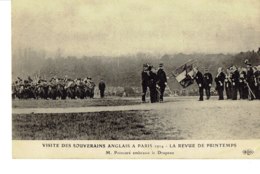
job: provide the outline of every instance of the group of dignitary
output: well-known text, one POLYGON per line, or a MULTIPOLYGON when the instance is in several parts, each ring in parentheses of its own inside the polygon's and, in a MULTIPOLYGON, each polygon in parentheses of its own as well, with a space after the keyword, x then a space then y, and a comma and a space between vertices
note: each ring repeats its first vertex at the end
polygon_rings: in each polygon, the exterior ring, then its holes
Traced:
MULTIPOLYGON (((204 74, 201 73, 197 67, 193 67, 193 75, 191 78, 195 80, 198 85, 199 89, 199 101, 203 101, 204 89, 205 91, 207 101, 211 96, 211 89, 213 86, 213 81, 215 81, 215 91, 217 91, 219 101, 220 100, 224 100, 224 90, 226 94, 226 99, 237 100, 239 95, 239 99, 250 99, 248 100, 260 99, 260 65, 254 66, 246 60, 245 63, 247 67, 238 67, 234 65, 226 69, 226 73, 221 66, 217 69, 217 74, 214 78, 207 68, 204 69, 204 74)), ((148 88, 150 92, 150 97, 151 103, 159 102, 163 102, 163 97, 165 89, 167 85, 167 77, 162 63, 160 63, 157 71, 155 67, 147 64, 143 64, 143 70, 141 74, 142 78, 142 101, 145 102, 146 93, 148 88)))
MULTIPOLYGON (((234 65, 230 67, 224 72, 222 67, 219 67, 215 79, 216 86, 215 88, 218 94, 220 100, 224 100, 224 90, 226 93, 227 99, 237 100, 239 95, 240 99, 247 99, 251 100, 256 99, 260 99, 260 65, 252 67, 252 64, 245 60, 246 67, 237 67, 234 65)), ((212 86, 213 78, 211 72, 210 74, 206 68, 204 75, 197 69, 199 68, 194 68, 194 78, 198 84, 199 90, 199 101, 203 101, 203 94, 204 88, 208 100, 210 97, 210 90, 212 86)))
POLYGON ((146 101, 145 96, 146 98, 147 89, 149 89, 150 93, 150 97, 151 103, 162 102, 163 102, 163 97, 165 89, 167 85, 167 79, 166 74, 164 70, 164 66, 162 62, 161 64, 160 62, 159 67, 157 71, 156 68, 151 65, 145 64, 143 66, 143 70, 141 74, 142 80, 142 92, 143 90, 142 97, 142 102, 144 102, 146 101))

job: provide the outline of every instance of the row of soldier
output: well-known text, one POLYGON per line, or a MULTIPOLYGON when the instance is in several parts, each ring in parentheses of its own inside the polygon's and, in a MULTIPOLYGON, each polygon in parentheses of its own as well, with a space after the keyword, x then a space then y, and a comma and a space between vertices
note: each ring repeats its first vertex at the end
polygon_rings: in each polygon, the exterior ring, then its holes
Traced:
POLYGON ((29 75, 28 79, 24 80, 18 77, 16 81, 12 83, 12 96, 14 100, 15 98, 22 99, 27 99, 31 98, 38 99, 58 99, 56 98, 64 99, 68 98, 73 99, 79 98, 81 99, 89 97, 89 98, 93 98, 94 96, 94 92, 95 84, 90 77, 84 78, 69 79, 66 75, 65 78, 60 78, 54 77, 49 80, 49 81, 41 78, 37 78, 33 80, 29 75))
MULTIPOLYGON (((240 99, 247 99, 251 100, 256 99, 260 99, 260 65, 252 67, 254 66, 246 60, 245 62, 246 68, 239 67, 238 69, 235 65, 230 67, 224 72, 222 67, 219 67, 217 74, 215 78, 216 88, 217 93, 218 91, 219 100, 224 100, 224 90, 226 93, 227 99, 237 100, 239 95, 240 99)), ((212 86, 213 78, 211 72, 210 74, 206 68, 204 75, 197 69, 199 68, 194 68, 194 77, 199 87, 199 95, 200 93, 199 101, 203 101, 203 94, 204 88, 208 100, 210 97, 210 90, 212 86)))

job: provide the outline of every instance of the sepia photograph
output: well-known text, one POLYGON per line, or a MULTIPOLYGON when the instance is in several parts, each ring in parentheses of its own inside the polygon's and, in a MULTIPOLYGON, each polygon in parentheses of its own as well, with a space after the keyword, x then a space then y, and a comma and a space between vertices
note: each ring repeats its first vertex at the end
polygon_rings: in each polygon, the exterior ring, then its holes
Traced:
POLYGON ((260 158, 260 119, 259 115, 260 81, 260 2, 256 0, 233 0, 229 1, 219 0, 142 0, 73 0, 12 0, 12 137, 14 158, 61 158, 68 152, 65 158, 223 158, 246 158, 260 158), (195 149, 206 156, 187 155, 189 149, 195 149), (230 155, 225 155, 229 149, 234 150, 230 155), (33 152, 38 149, 39 155, 33 152), (110 151, 110 148, 120 149, 110 151), (199 151, 205 147, 205 152, 199 151), (215 153, 222 154, 214 157, 215 153))

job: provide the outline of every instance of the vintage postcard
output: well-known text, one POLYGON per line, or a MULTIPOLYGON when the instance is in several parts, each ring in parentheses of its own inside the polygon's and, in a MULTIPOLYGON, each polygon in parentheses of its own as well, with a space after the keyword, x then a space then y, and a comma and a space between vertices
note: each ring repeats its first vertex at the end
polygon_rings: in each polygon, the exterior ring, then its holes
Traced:
POLYGON ((228 159, 260 158, 260 38, 260 0, 254 0, 125 0, 12 0, 12 129, 13 159, 30 158, 34 159, 45 158, 137 159, 163 159, 167 158, 190 159, 228 159))

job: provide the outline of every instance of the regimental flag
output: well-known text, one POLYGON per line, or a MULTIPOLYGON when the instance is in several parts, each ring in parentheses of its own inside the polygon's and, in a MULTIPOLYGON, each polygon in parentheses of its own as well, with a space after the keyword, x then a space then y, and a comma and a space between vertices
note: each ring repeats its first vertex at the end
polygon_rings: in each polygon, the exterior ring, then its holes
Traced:
POLYGON ((193 61, 191 60, 189 61, 183 65, 179 67, 174 71, 173 72, 172 71, 173 75, 183 88, 185 88, 191 85, 192 83, 193 85, 193 61))

